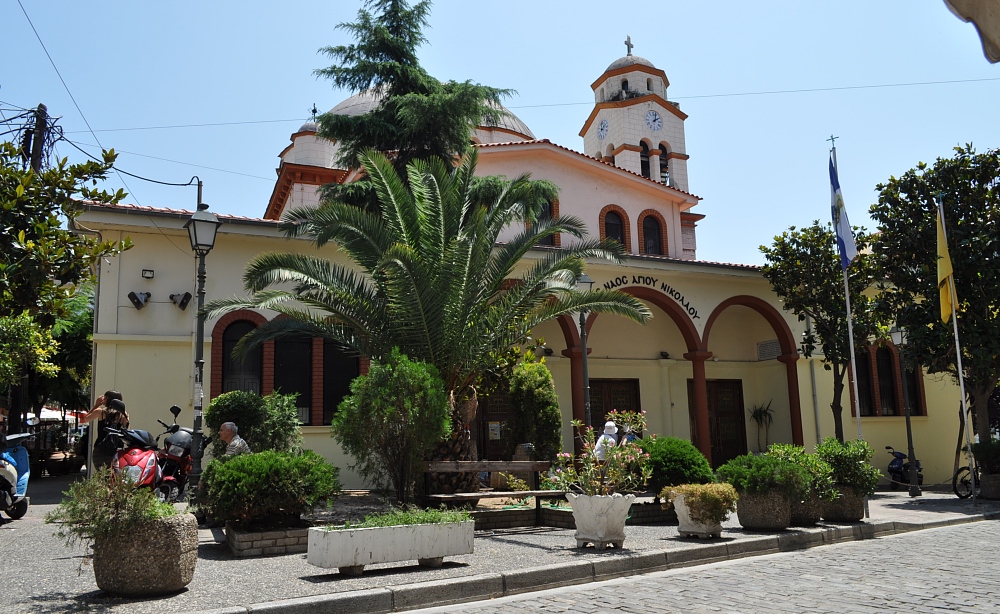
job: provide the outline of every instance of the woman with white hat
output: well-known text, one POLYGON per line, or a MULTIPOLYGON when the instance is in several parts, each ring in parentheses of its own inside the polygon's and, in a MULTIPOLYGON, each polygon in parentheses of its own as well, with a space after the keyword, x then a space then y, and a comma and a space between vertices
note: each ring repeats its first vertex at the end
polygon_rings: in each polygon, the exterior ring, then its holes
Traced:
POLYGON ((595 446, 594 453, 596 457, 599 461, 604 461, 607 450, 614 447, 617 442, 615 435, 618 431, 617 427, 613 421, 607 421, 604 427, 604 432, 598 439, 595 446))

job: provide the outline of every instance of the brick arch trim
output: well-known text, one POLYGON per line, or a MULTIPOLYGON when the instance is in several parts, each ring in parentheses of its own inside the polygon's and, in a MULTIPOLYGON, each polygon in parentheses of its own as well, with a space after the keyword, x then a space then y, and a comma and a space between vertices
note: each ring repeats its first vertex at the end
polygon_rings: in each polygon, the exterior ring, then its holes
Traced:
POLYGON ((645 232, 643 226, 646 217, 654 217, 660 225, 660 236, 662 255, 666 256, 669 255, 669 248, 667 226, 666 222, 661 213, 655 210, 650 209, 642 211, 639 216, 637 221, 638 249, 640 254, 645 254, 645 232))
MULTIPOLYGON (((560 215, 560 202, 558 198, 554 198, 551 203, 551 217, 554 219, 558 219, 560 215)), ((553 236, 553 243, 551 247, 561 247, 561 233, 558 233, 553 236)), ((530 223, 525 223, 525 228, 530 230, 530 223)))
POLYGON ((614 204, 610 204, 601 209, 599 216, 599 230, 601 239, 607 239, 605 229, 605 218, 609 212, 614 212, 620 215, 623 221, 625 245, 623 246, 627 253, 633 253, 631 239, 631 223, 628 215, 623 208, 614 204))
POLYGON ((783 355, 797 354, 797 349, 793 333, 785 320, 775 308, 765 301, 757 297, 746 295, 738 295, 725 300, 717 306, 707 320, 704 331, 702 350, 706 352, 712 328, 717 318, 730 306, 738 305, 751 308, 763 317, 772 328, 776 335, 783 355))
MULTIPOLYGON (((246 321, 259 326, 268 320, 263 315, 251 310, 241 309, 223 315, 215 324, 212 330, 212 341, 210 359, 210 397, 214 398, 222 394, 222 366, 224 362, 223 349, 223 336, 225 331, 231 324, 241 321, 246 321)), ((262 394, 267 394, 273 386, 273 342, 266 342, 263 349, 264 355, 262 362, 262 379, 261 384, 262 394), (270 354, 272 369, 269 376, 266 367, 268 360, 270 354)))

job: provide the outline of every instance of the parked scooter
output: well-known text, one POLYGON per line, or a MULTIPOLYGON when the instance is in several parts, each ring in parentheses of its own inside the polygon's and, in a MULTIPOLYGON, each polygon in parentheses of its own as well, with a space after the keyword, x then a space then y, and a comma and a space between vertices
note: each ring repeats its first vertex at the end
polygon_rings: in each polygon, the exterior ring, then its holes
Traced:
MULTIPOLYGON (((890 446, 885 446, 885 449, 893 456, 893 460, 889 463, 887 471, 890 478, 890 488, 894 490, 898 489, 900 484, 905 484, 909 486, 911 463, 907 461, 908 456, 902 452, 896 451, 890 446)), ((923 485, 923 479, 921 462, 917 459, 916 465, 918 485, 923 485)))
POLYGON ((115 475, 126 475, 139 487, 146 487, 154 489, 160 484, 162 477, 161 469, 157 462, 157 442, 147 431, 136 429, 112 429, 107 429, 108 435, 120 438, 120 445, 112 460, 112 468, 115 475))
POLYGON ((30 470, 28 452, 22 444, 34 435, 27 433, 5 436, 0 432, 0 510, 4 511, 10 518, 16 520, 22 518, 28 510, 29 500, 26 493, 30 470))
POLYGON ((157 489, 157 496, 161 501, 172 502, 178 501, 184 491, 192 466, 192 457, 193 429, 186 427, 181 427, 175 422, 182 409, 175 405, 169 408, 175 420, 171 426, 160 420, 156 420, 167 429, 163 434, 168 434, 162 449, 157 452, 158 460, 162 474, 162 480, 157 489))

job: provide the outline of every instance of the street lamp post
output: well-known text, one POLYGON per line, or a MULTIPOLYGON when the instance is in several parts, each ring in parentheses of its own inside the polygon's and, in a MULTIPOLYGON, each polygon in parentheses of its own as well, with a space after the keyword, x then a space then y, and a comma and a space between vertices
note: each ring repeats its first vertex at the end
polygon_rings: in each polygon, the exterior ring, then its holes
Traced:
MULTIPOLYGON (((586 319, 588 312, 582 309, 579 313, 579 321, 581 341, 582 359, 583 393, 584 397, 585 417, 585 426, 590 427, 592 424, 588 362, 586 319)), ((589 292, 594 284, 594 280, 589 277, 586 273, 582 273, 576 280, 577 287, 584 289, 589 292)))
POLYGON ((922 492, 919 484, 918 469, 913 444, 911 421, 911 407, 906 376, 907 369, 906 356, 907 330, 894 325, 890 331, 890 335, 894 344, 898 348, 900 356, 900 362, 902 369, 902 378, 901 378, 908 448, 908 457, 910 466, 908 478, 909 484, 909 496, 914 497, 921 496, 922 492))
POLYGON ((203 390, 204 348, 204 328, 205 316, 202 311, 204 306, 206 272, 205 257, 213 249, 218 228, 221 224, 217 217, 208 211, 208 205, 201 202, 201 185, 199 181, 199 200, 196 211, 184 225, 188 232, 192 249, 198 257, 197 282, 198 305, 195 348, 194 424, 192 444, 192 469, 189 479, 189 490, 193 496, 197 496, 202 468, 201 463, 204 454, 203 447, 202 419, 204 394, 203 390))

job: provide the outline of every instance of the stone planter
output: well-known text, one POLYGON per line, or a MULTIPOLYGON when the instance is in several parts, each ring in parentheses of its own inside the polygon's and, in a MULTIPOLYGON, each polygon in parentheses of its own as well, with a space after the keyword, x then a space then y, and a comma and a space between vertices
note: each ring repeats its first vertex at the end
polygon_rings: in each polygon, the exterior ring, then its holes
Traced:
POLYGON ((803 501, 792 502, 791 507, 791 519, 790 526, 801 527, 814 526, 819 522, 823 515, 825 502, 817 497, 813 496, 803 501))
POLYGON ((752 493, 740 491, 737 506, 737 514, 739 522, 744 529, 755 531, 779 531, 788 528, 791 523, 791 503, 782 493, 752 493))
POLYGON ((983 473, 981 477, 981 482, 979 496, 984 499, 995 500, 1000 499, 1000 474, 993 474, 983 473))
POLYGON ((693 519, 686 504, 684 495, 677 495, 673 500, 673 506, 677 514, 679 534, 683 537, 689 537, 708 538, 721 536, 722 526, 720 522, 703 522, 693 519))
POLYGON ((823 514, 823 519, 833 522, 857 522, 862 520, 864 516, 864 498, 859 492, 849 488, 841 488, 841 493, 839 498, 833 501, 824 503, 823 514))
POLYGON ((197 522, 193 514, 182 514, 151 522, 126 536, 122 536, 108 541, 95 541, 93 563, 96 581, 99 588, 112 594, 130 596, 155 596, 179 591, 191 582, 198 556, 198 535, 197 522))
POLYGON ((621 549, 625 538, 625 523, 631 506, 635 499, 634 494, 624 495, 617 494, 608 496, 596 495, 580 495, 568 493, 567 498, 571 506, 576 529, 575 536, 578 548, 582 548, 588 543, 593 543, 597 550, 603 550, 608 544, 621 549))
POLYGON ((360 575, 367 564, 417 560, 421 566, 440 567, 444 557, 465 554, 472 554, 474 545, 474 521, 456 523, 430 524, 333 530, 323 528, 309 528, 308 534, 307 562, 318 567, 337 568, 342 575, 360 575))

